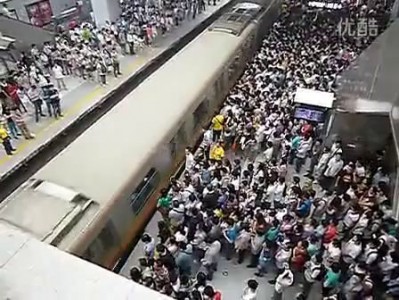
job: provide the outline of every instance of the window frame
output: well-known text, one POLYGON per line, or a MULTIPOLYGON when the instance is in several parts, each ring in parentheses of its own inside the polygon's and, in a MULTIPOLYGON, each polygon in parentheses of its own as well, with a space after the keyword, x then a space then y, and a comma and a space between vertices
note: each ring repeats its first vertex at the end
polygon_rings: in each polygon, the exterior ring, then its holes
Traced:
POLYGON ((160 181, 161 177, 159 173, 155 168, 151 168, 149 171, 140 183, 134 190, 129 197, 129 203, 132 210, 135 215, 139 214, 147 202, 151 195, 156 189, 160 181))

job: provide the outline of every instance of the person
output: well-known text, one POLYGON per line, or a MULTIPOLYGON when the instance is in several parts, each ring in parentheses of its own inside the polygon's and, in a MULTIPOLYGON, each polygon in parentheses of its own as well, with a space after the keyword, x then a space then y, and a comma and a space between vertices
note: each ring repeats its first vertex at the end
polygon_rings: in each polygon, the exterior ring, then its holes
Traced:
POLYGON ((18 139, 21 134, 18 129, 15 121, 15 117, 12 113, 10 109, 6 109, 5 111, 4 109, 3 116, 5 117, 7 126, 8 129, 14 139, 18 139))
POLYGON ((168 215, 168 219, 172 228, 177 228, 184 220, 184 215, 185 211, 184 204, 179 202, 178 200, 173 200, 172 203, 172 207, 169 211, 168 215))
POLYGON ((257 281, 253 279, 249 279, 251 280, 248 280, 247 285, 245 288, 241 297, 241 300, 255 300, 257 299, 257 295, 258 285, 259 285, 257 281))
POLYGON ((254 275, 259 277, 263 277, 265 272, 266 273, 267 273, 272 261, 272 256, 271 251, 269 247, 267 242, 265 242, 263 246, 263 248, 260 254, 258 262, 257 271, 254 275))
POLYGON ((33 104, 35 108, 35 118, 36 122, 39 122, 40 118, 40 117, 44 117, 46 116, 42 111, 42 102, 41 93, 37 86, 34 83, 28 91, 28 96, 30 100, 33 104))
POLYGON ((331 153, 330 148, 326 146, 327 147, 324 147, 320 157, 319 158, 313 174, 315 179, 319 181, 322 177, 323 173, 324 172, 326 168, 330 158, 331 158, 331 153))
POLYGON ((319 159, 322 154, 322 139, 318 138, 314 143, 312 146, 311 151, 311 156, 310 161, 309 168, 307 172, 309 175, 313 175, 315 168, 319 161, 319 159))
POLYGON ((135 55, 134 42, 135 42, 134 37, 134 33, 130 30, 129 30, 126 35, 126 40, 128 47, 130 55, 135 55))
POLYGON ((12 112, 12 116, 17 126, 23 135, 25 139, 33 139, 35 136, 30 130, 27 125, 25 121, 25 119, 23 115, 19 110, 15 109, 12 112))
POLYGON ((43 96, 43 98, 46 104, 48 114, 51 118, 54 114, 54 118, 57 119, 63 116, 61 111, 60 100, 61 102, 60 97, 58 91, 51 82, 47 84, 42 86, 43 96))
POLYGON ((225 155, 225 152, 223 148, 221 143, 220 142, 216 142, 211 148, 210 153, 210 159, 213 160, 218 161, 222 161, 225 155))
POLYGON ((335 182, 337 176, 339 172, 340 172, 344 165, 341 154, 338 152, 328 161, 326 169, 323 174, 323 178, 320 184, 323 189, 327 190, 331 189, 335 182))
POLYGON ((205 274, 207 274, 207 279, 212 281, 213 277, 213 273, 217 270, 219 255, 221 248, 221 243, 217 240, 215 240, 207 247, 205 252, 204 257, 201 261, 202 266, 205 270, 205 274))
POLYGON ((311 149, 312 145, 312 143, 311 139, 307 136, 305 136, 302 140, 301 138, 299 145, 296 150, 295 165, 295 170, 297 174, 300 174, 303 165, 306 161, 308 154, 311 149))
POLYGON ((304 280, 303 286, 300 294, 302 297, 300 298, 304 300, 308 299, 310 293, 315 282, 319 281, 323 276, 324 268, 322 264, 323 260, 323 256, 321 254, 317 254, 311 257, 311 259, 305 263, 304 280))
POLYGON ((59 64, 55 64, 53 68, 52 69, 54 76, 56 80, 57 84, 59 90, 63 90, 61 89, 67 90, 67 88, 64 79, 65 77, 63 73, 63 69, 59 64))
POLYGON ((115 77, 117 77, 122 74, 120 70, 120 61, 119 54, 115 48, 114 48, 111 53, 112 61, 113 72, 115 77))
POLYGON ((194 155, 192 152, 192 149, 189 147, 187 147, 185 151, 186 157, 185 167, 185 171, 191 171, 194 166, 195 162, 194 155))
POLYGON ((322 285, 322 294, 324 297, 329 296, 334 293, 336 288, 338 288, 340 282, 340 278, 341 274, 340 267, 338 263, 333 263, 330 268, 327 267, 326 275, 325 276, 322 285))
POLYGON ((163 189, 162 188, 160 197, 158 199, 157 206, 158 210, 161 214, 164 219, 166 219, 168 218, 170 207, 171 209, 172 200, 168 193, 167 189, 163 189))
POLYGON ((224 126, 225 119, 223 115, 221 114, 219 114, 212 118, 212 127, 213 141, 215 142, 219 141, 222 135, 223 130, 224 126))
POLYGON ((11 141, 11 139, 7 131, 4 127, 4 125, 0 125, 0 140, 2 144, 7 155, 11 156, 16 149, 12 146, 11 141))
POLYGON ((226 258, 227 260, 231 260, 233 254, 235 242, 238 236, 237 227, 233 219, 228 219, 226 223, 227 223, 227 228, 223 231, 225 251, 226 253, 226 258))
POLYGON ((294 280, 294 276, 292 272, 289 267, 289 263, 285 263, 283 267, 284 267, 284 269, 281 274, 277 277, 275 285, 273 297, 272 299, 275 300, 282 300, 283 298, 283 293, 285 289, 293 284, 294 280))
POLYGON ((180 246, 180 250, 177 255, 176 260, 176 264, 179 271, 180 276, 191 276, 193 267, 194 260, 193 255, 193 248, 191 244, 187 244, 181 241, 180 246))
POLYGON ((130 269, 130 276, 131 280, 137 283, 141 283, 142 281, 142 275, 140 269, 136 267, 134 267, 130 269))
POLYGON ((101 85, 106 85, 107 83, 106 79, 107 71, 107 67, 103 59, 99 59, 96 67, 98 76, 98 80, 101 85))
POLYGON ((27 112, 27 108, 26 107, 19 96, 18 91, 18 86, 16 83, 9 79, 8 81, 7 79, 7 83, 4 88, 4 91, 8 97, 10 97, 13 103, 13 107, 14 105, 20 112, 24 111, 27 112))
POLYGON ((204 288, 203 294, 205 297, 205 299, 212 300, 222 300, 222 296, 220 292, 219 291, 215 291, 213 287, 209 285, 204 288))
POLYGON ((142 237, 141 236, 141 240, 144 244, 144 254, 146 258, 151 259, 154 257, 155 245, 155 241, 148 233, 144 233, 142 237))

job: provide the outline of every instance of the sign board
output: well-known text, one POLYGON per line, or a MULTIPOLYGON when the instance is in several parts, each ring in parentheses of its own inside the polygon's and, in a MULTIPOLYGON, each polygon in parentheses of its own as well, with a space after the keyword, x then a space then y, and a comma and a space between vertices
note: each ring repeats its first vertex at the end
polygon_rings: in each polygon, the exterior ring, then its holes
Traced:
POLYGON ((308 4, 309 7, 321 9, 339 10, 343 7, 342 3, 338 2, 333 2, 315 1, 309 1, 308 4))
POLYGON ((38 27, 42 27, 45 25, 49 24, 52 20, 52 9, 49 0, 43 0, 27 5, 26 6, 27 13, 31 24, 38 27))
POLYGON ((322 108, 332 108, 333 106, 333 102, 335 101, 335 97, 333 93, 303 88, 298 88, 295 95, 294 102, 294 103, 307 105, 314 106, 322 108))

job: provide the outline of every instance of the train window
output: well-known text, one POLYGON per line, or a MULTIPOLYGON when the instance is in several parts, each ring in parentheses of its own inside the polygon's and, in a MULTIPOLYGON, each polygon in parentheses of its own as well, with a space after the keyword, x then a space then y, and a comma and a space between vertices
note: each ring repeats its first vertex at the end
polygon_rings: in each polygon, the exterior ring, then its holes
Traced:
POLYGON ((202 125, 202 123, 207 114, 208 110, 208 100, 205 98, 199 105, 193 114, 194 118, 194 128, 197 128, 202 125))
POLYGON ((139 213, 150 196, 155 189, 158 185, 160 181, 160 176, 156 169, 152 168, 147 174, 141 183, 137 187, 134 192, 130 197, 130 202, 132 209, 135 214, 139 213))

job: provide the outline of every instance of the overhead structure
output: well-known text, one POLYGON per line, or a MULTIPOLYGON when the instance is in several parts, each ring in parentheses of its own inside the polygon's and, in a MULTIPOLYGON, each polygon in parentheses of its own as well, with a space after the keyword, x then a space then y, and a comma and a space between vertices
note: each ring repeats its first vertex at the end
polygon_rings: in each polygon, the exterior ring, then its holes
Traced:
POLYGON ((44 299, 68 300, 73 299, 94 299, 98 300, 121 299, 172 300, 170 298, 107 270, 66 253, 39 241, 17 229, 0 222, 0 281, 1 299, 17 299, 21 300, 44 299))
POLYGON ((399 114, 397 113, 399 105, 399 94, 398 90, 399 82, 398 70, 399 66, 399 41, 398 37, 399 31, 399 20, 396 20, 356 59, 342 75, 339 81, 339 87, 337 91, 337 110, 334 114, 334 119, 331 130, 332 136, 339 136, 343 143, 348 160, 355 160, 360 157, 370 158, 375 156, 376 151, 385 150, 385 169, 389 172, 391 180, 391 198, 395 199, 393 203, 397 218, 399 214, 399 204, 397 200, 399 196, 399 174, 398 170, 399 164, 399 114))

